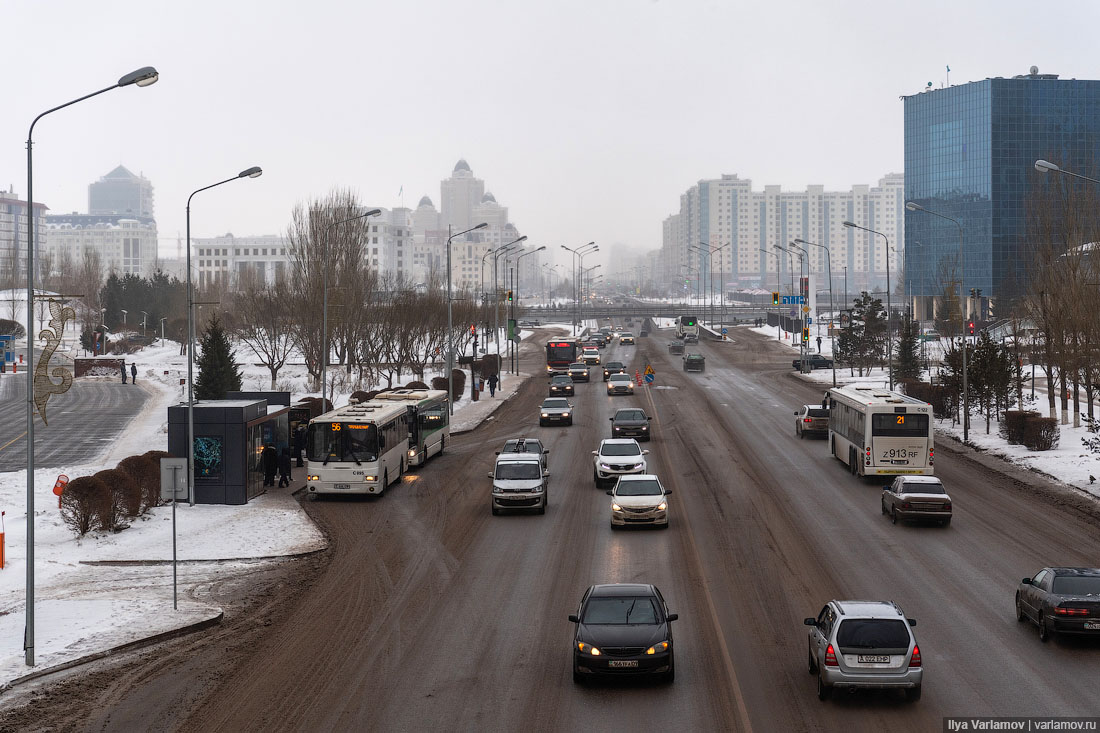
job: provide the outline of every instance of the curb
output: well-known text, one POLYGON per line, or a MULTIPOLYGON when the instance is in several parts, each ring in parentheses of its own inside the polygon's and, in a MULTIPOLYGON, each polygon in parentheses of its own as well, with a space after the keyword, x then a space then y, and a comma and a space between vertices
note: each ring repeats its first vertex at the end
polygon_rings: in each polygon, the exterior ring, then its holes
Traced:
POLYGON ((64 671, 120 653, 142 648, 170 639, 183 636, 220 624, 224 616, 224 612, 220 609, 215 617, 206 619, 158 634, 87 655, 58 665, 40 670, 15 678, 0 686, 0 691, 11 689, 16 686, 53 674, 64 671))

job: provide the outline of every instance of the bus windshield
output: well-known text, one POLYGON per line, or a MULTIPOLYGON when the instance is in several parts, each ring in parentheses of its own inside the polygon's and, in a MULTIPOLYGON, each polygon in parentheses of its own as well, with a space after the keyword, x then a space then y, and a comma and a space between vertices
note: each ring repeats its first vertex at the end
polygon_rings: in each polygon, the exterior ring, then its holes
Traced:
POLYGON ((929 416, 924 414, 874 413, 871 415, 872 427, 872 435, 880 437, 912 437, 927 438, 929 434, 929 416))
POLYGON ((574 361, 576 357, 576 345, 572 343, 562 342, 552 342, 547 344, 546 349, 548 362, 557 362, 570 363, 574 361))
POLYGON ((378 431, 375 425, 368 423, 323 422, 310 424, 307 434, 307 459, 311 461, 330 462, 371 462, 378 460, 378 431))

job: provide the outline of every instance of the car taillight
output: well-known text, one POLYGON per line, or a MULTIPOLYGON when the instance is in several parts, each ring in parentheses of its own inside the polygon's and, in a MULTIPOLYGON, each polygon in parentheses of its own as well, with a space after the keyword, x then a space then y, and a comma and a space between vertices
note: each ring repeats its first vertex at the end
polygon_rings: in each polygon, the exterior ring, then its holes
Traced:
POLYGON ((829 644, 826 651, 825 656, 825 666, 838 666, 838 664, 834 650, 833 646, 829 644))
POLYGON ((943 510, 948 511, 952 510, 952 504, 949 502, 947 502, 943 504, 943 510))
POLYGON ((803 419, 806 424, 812 422, 812 419, 808 417, 803 419))
POLYGON ((1057 615, 1063 616, 1067 615, 1071 616, 1076 615, 1087 615, 1089 610, 1081 608, 1054 607, 1053 612, 1057 615))
POLYGON ((919 648, 916 644, 914 646, 913 652, 909 663, 909 667, 921 667, 921 656, 919 648))
POLYGON ((929 447, 928 464, 933 466, 934 462, 934 449, 930 448, 929 447))

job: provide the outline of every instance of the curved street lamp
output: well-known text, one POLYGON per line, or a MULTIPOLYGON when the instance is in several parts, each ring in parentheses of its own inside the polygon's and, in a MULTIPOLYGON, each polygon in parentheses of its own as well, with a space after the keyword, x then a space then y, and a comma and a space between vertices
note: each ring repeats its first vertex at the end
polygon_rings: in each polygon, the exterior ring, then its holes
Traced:
MULTIPOLYGON (((828 246, 808 241, 800 238, 797 238, 792 241, 797 244, 821 247, 825 252, 826 256, 830 298, 830 325, 832 325, 832 321, 835 305, 834 306, 833 283, 831 273, 831 254, 828 246)), ((833 387, 837 386, 835 360, 836 362, 835 333, 835 328, 830 328, 833 357, 833 387)))
POLYGON ((34 269, 35 222, 33 188, 33 132, 38 121, 47 115, 117 88, 133 85, 140 87, 150 86, 158 81, 160 75, 154 67, 149 66, 140 68, 123 76, 114 84, 47 110, 35 117, 29 128, 26 146, 27 153, 27 370, 26 436, 27 440, 27 514, 26 537, 27 556, 26 593, 26 622, 24 638, 25 662, 26 666, 35 666, 34 655, 35 638, 34 629, 34 477, 34 360, 33 341, 34 269))
POLYGON ((448 342, 447 363, 448 397, 449 414, 453 415, 453 401, 454 342, 452 308, 452 272, 451 255, 453 238, 487 227, 488 222, 483 222, 455 234, 450 233, 451 225, 447 226, 449 233, 446 245, 447 263, 447 338, 448 342))
MULTIPOLYGON (((493 305, 493 338, 497 354, 499 357, 499 313, 500 307, 498 285, 498 258, 503 255, 506 256, 515 251, 511 248, 521 244, 528 239, 528 235, 523 235, 512 241, 491 251, 493 254, 493 288, 494 292, 493 305)), ((498 374, 498 381, 502 375, 498 374)))
POLYGON ((573 334, 575 337, 577 328, 578 302, 577 303, 579 288, 578 290, 577 275, 578 259, 582 260, 584 255, 599 250, 598 245, 593 241, 575 248, 571 248, 564 245, 559 245, 564 249, 572 253, 573 257, 573 262, 572 277, 573 281, 572 285, 574 293, 573 334), (592 247, 595 249, 589 250, 586 249, 592 247))
MULTIPOLYGON (((892 314, 890 272, 890 245, 888 237, 884 233, 858 225, 850 221, 844 221, 843 225, 848 228, 857 229, 883 237, 886 244, 885 256, 887 279, 886 285, 887 303, 887 347, 889 388, 893 391, 892 348, 892 333, 891 324, 892 314)), ((872 260, 868 265, 868 278, 873 264, 873 251, 872 260)))

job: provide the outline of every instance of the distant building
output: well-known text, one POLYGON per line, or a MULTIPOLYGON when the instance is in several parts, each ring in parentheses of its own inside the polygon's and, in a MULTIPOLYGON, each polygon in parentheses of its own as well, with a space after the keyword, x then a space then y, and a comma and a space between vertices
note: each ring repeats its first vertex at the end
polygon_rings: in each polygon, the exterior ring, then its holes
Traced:
POLYGON ((88 213, 94 215, 115 214, 154 219, 153 186, 148 179, 132 173, 121 165, 88 186, 88 213))
MULTIPOLYGON (((980 288, 984 298, 1012 298, 1025 291, 1034 257, 1027 244, 1028 199, 1041 175, 1033 169, 1036 159, 1047 159, 1063 169, 1099 178, 1100 120, 1100 80, 1060 80, 1056 74, 1040 74, 1034 66, 1031 73, 1010 78, 994 78, 915 94, 904 98, 905 198, 937 213, 958 220, 962 227, 964 293, 980 288)), ((959 251, 959 230, 952 222, 918 211, 905 213, 905 272, 921 301, 942 295, 941 263, 954 262, 959 251)), ((929 303, 921 302, 917 313, 930 318, 929 303)))
MULTIPOLYGON (((712 288, 777 287, 786 292, 799 271, 799 259, 774 248, 778 245, 792 250, 791 241, 798 238, 828 247, 836 292, 843 290, 843 274, 846 267, 849 291, 885 292, 888 271, 896 277, 899 257, 894 249, 902 244, 904 176, 888 173, 875 187, 857 183, 849 191, 829 192, 820 185, 809 185, 805 191, 785 192, 777 185, 766 185, 763 191, 752 191, 752 181, 727 174, 718 179, 701 180, 681 195, 679 213, 665 220, 659 271, 694 292, 713 282, 712 288), (890 249, 881 237, 842 226, 845 219, 882 233, 889 239, 890 249), (714 251, 709 256, 698 250, 706 248, 714 251)), ((807 261, 823 287, 827 288, 826 252, 820 247, 809 247, 807 261)))
MULTIPOLYGON (((13 189, 6 192, 0 191, 0 288, 6 288, 22 277, 25 283, 27 242, 27 202, 18 198, 13 189)), ((44 204, 36 202, 34 205, 35 217, 36 258, 42 251, 42 243, 44 239, 45 213, 48 209, 44 204)))
POLYGON ((115 215, 74 214, 46 216, 45 236, 43 250, 51 259, 52 266, 56 269, 68 258, 73 267, 79 267, 85 253, 97 252, 104 275, 112 272, 146 277, 153 273, 157 259, 157 230, 155 221, 150 217, 130 217, 115 215))
POLYGON ((192 263, 196 287, 209 287, 219 282, 228 287, 235 287, 244 279, 255 278, 255 282, 271 285, 287 276, 290 271, 290 262, 287 251, 288 245, 286 238, 276 235, 235 237, 231 232, 223 236, 208 238, 192 238, 192 263))
POLYGON ((485 186, 482 180, 475 178, 470 167, 465 160, 461 159, 455 165, 451 177, 441 182, 441 215, 440 228, 445 230, 449 224, 455 233, 473 227, 477 222, 472 222, 474 207, 481 203, 485 194, 485 186))

